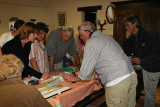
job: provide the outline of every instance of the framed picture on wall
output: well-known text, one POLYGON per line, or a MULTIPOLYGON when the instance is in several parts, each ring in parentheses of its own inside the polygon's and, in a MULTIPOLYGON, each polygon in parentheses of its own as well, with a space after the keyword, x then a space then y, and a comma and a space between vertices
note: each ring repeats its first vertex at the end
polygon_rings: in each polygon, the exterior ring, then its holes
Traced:
POLYGON ((67 15, 65 11, 63 12, 57 12, 58 25, 60 28, 60 26, 64 26, 68 23, 66 21, 67 19, 67 15))

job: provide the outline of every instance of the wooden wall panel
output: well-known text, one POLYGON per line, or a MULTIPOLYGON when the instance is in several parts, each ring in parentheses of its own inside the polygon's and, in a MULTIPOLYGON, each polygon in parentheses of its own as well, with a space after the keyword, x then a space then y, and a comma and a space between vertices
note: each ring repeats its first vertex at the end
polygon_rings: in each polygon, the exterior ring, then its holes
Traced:
POLYGON ((126 1, 128 2, 116 2, 112 3, 115 7, 115 12, 114 18, 115 20, 114 25, 114 29, 113 36, 118 43, 122 46, 123 40, 125 36, 125 27, 123 21, 123 20, 126 16, 135 14, 135 15, 139 16, 141 20, 144 27, 145 28, 151 30, 155 32, 160 36, 160 7, 160 3, 159 1, 153 2, 147 2, 135 1, 137 2, 130 1, 132 2, 126 1))

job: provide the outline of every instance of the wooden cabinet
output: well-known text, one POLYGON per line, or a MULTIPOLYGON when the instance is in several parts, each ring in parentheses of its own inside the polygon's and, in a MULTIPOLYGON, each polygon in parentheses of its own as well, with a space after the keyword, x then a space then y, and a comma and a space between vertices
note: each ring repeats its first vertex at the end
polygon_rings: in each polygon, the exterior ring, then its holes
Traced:
POLYGON ((112 2, 115 8, 114 13, 114 29, 113 36, 118 43, 122 46, 122 43, 125 36, 125 26, 123 20, 126 16, 132 15, 136 15, 139 16, 142 22, 143 27, 147 29, 151 30, 155 32, 160 36, 160 3, 159 1, 155 1, 153 0, 152 2, 150 1, 147 2, 143 1, 134 1, 116 2, 112 2))

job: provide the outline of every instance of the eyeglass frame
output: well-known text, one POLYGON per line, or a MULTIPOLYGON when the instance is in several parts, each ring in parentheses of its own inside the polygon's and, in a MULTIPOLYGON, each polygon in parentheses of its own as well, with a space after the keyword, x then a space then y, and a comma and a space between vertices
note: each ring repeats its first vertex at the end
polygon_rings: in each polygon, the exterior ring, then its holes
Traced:
POLYGON ((80 30, 87 31, 91 33, 93 33, 91 31, 82 29, 77 29, 80 30))

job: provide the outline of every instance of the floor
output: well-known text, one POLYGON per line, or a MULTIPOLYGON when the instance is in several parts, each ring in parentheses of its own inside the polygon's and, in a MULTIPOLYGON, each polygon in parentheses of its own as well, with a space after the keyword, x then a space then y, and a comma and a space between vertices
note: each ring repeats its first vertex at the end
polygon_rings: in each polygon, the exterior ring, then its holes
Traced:
MULTIPOLYGON (((160 87, 158 87, 157 90, 156 104, 156 107, 160 107, 160 87)), ((139 99, 137 103, 136 107, 143 107, 144 98, 144 94, 139 98, 139 99)), ((145 93, 144 89, 142 92, 142 93, 145 93)))
MULTIPOLYGON (((82 107, 107 107, 105 103, 105 98, 104 93, 103 95, 98 97, 91 102, 84 106, 82 107)), ((143 95, 144 91, 145 90, 143 90, 141 95, 137 102, 137 103, 136 107, 143 107, 144 97, 144 93, 143 95)), ((157 90, 157 94, 156 103, 156 107, 160 107, 160 87, 158 87, 157 90)))
MULTIPOLYGON (((92 96, 89 96, 80 102, 75 105, 74 107, 107 107, 105 102, 105 98, 104 91, 103 89, 99 91, 94 93, 92 96), (88 100, 89 99, 91 100, 88 100)), ((145 92, 143 88, 143 81, 142 74, 139 70, 137 73, 138 77, 137 93, 137 102, 136 107, 143 107, 144 98, 144 94, 145 92)), ((160 84, 157 88, 157 94, 156 103, 156 107, 160 107, 160 84)))

